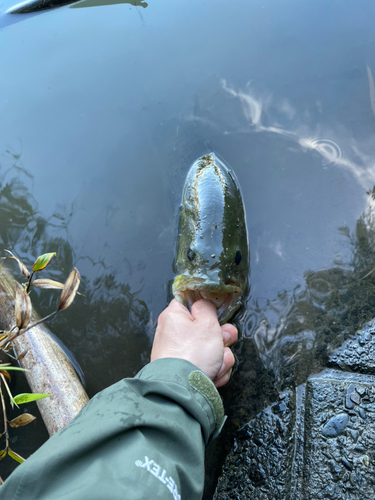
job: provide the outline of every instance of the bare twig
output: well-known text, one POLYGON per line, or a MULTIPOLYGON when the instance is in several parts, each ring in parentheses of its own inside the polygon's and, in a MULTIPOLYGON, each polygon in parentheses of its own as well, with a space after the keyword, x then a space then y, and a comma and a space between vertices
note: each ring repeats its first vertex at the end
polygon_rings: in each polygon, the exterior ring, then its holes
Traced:
POLYGON ((0 393, 2 406, 3 412, 4 427, 4 431, 6 442, 6 449, 10 448, 9 447, 9 437, 8 432, 7 419, 5 403, 2 390, 1 387, 1 382, 0 385, 0 393))
POLYGON ((29 277, 28 280, 27 284, 25 289, 26 293, 29 293, 30 288, 32 280, 34 273, 35 272, 32 272, 29 277))
POLYGON ((373 269, 360 279, 361 280, 365 279, 366 278, 370 275, 375 271, 375 266, 373 269))

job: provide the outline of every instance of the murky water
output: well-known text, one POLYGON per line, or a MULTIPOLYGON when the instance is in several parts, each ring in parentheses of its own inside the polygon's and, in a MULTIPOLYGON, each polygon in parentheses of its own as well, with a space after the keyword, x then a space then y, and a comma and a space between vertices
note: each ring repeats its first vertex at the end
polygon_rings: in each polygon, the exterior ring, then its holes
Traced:
MULTIPOLYGON (((95 6, 93 1, 84 0, 79 4, 28 16, 0 15, 0 247, 12 250, 29 263, 39 252, 56 251, 59 257, 47 274, 63 281, 74 264, 83 274, 83 295, 49 327, 74 351, 84 370, 90 395, 123 377, 134 375, 147 361, 157 316, 167 303, 172 272, 178 208, 186 172, 195 159, 213 148, 233 167, 241 184, 247 213, 251 252, 251 294, 238 321, 243 337, 236 349, 239 368, 226 402, 232 418, 227 431, 247 421, 283 387, 303 381, 308 374, 323 367, 328 353, 375 312, 374 274, 360 280, 375 265, 372 189, 375 183, 375 91, 371 83, 375 68, 374 2, 278 1, 156 1, 95 6)), ((41 314, 51 310, 56 296, 48 293, 34 298, 41 314)), ((0 2, 1 13, 14 5, 8 0, 0 2)))

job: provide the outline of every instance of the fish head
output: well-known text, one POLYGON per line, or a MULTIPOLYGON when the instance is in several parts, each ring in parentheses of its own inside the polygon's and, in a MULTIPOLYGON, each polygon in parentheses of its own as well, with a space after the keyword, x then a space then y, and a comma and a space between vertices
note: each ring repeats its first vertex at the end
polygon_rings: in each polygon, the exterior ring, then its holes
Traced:
POLYGON ((188 173, 184 188, 180 210, 179 231, 175 263, 176 277, 173 284, 173 295, 188 308, 197 300, 204 298, 212 301, 217 308, 218 318, 221 324, 227 321, 240 307, 242 298, 247 291, 249 270, 249 247, 244 206, 238 182, 232 170, 213 153, 201 157, 195 162, 188 173))

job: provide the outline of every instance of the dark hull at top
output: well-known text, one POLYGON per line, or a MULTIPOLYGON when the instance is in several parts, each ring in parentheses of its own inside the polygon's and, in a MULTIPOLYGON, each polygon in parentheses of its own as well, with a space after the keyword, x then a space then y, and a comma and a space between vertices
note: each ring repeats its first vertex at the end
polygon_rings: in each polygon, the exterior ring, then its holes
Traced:
POLYGON ((234 173, 226 164, 213 153, 201 157, 195 162, 188 173, 184 188, 180 212, 179 231, 175 266, 177 274, 173 284, 173 293, 178 300, 190 308, 194 301, 206 297, 217 306, 219 322, 224 323, 240 308, 242 296, 247 292, 249 269, 249 250, 245 212, 240 189, 234 173))
POLYGON ((27 0, 14 5, 12 8, 8 9, 7 13, 12 14, 25 14, 37 12, 45 10, 52 9, 56 8, 76 2, 78 0, 27 0))
POLYGON ((97 6, 110 5, 124 3, 145 8, 147 7, 147 3, 142 0, 86 0, 82 1, 76 0, 25 0, 15 5, 6 11, 9 14, 28 14, 56 8, 71 4, 77 4, 73 7, 77 8, 97 6))

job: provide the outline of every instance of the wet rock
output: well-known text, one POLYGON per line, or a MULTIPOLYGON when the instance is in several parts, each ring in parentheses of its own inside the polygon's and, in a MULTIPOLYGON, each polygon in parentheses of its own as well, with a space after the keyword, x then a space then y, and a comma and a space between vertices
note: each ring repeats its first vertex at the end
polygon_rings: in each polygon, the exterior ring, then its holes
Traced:
POLYGON ((348 422, 349 418, 348 414, 342 413, 338 415, 331 418, 325 426, 322 431, 323 435, 329 438, 337 437, 342 434, 348 422))
POLYGON ((375 318, 339 349, 335 351, 329 359, 330 369, 308 378, 307 382, 293 391, 287 392, 285 397, 280 397, 276 403, 260 413, 239 432, 237 451, 233 449, 228 456, 216 489, 214 500, 254 499, 259 500, 305 500, 316 499, 365 500, 375 498, 375 318))
POLYGON ((359 432, 358 430, 350 430, 350 434, 352 438, 353 441, 356 442, 358 440, 359 432))
POLYGON ((286 410, 286 404, 283 402, 279 404, 272 407, 272 410, 274 414, 277 414, 282 412, 286 410))
POLYGON ((348 471, 352 471, 353 469, 353 464, 350 462, 344 457, 342 457, 341 460, 341 462, 348 471))
POLYGON ((241 439, 243 452, 239 461, 239 455, 232 450, 227 459, 226 466, 237 464, 231 474, 223 472, 218 484, 214 499, 219 500, 237 498, 240 482, 242 492, 248 491, 242 498, 272 500, 305 500, 314 498, 356 500, 374 498, 375 456, 375 413, 367 412, 350 398, 360 402, 360 394, 370 394, 375 381, 373 376, 339 372, 334 370, 327 370, 320 374, 309 378, 306 384, 297 388, 296 394, 290 393, 284 401, 286 405, 285 411, 279 412, 280 400, 262 412, 246 426, 248 431, 241 433, 247 438, 241 439), (345 410, 346 396, 348 396, 355 409, 345 410), (366 420, 356 417, 365 412, 366 420), (250 463, 245 462, 243 455, 249 457, 250 463), (255 456, 253 449, 259 450, 255 456))
POLYGON ((357 405, 359 405, 361 401, 361 399, 358 393, 357 392, 353 392, 350 396, 351 401, 357 405))
POLYGON ((362 453, 366 450, 365 449, 362 445, 357 445, 354 449, 355 452, 362 453))
POLYGON ((247 464, 244 459, 238 460, 240 455, 232 450, 223 469, 223 473, 218 482, 215 498, 223 500, 226 498, 231 500, 237 498, 238 492, 243 487, 244 496, 239 498, 265 499, 272 498, 281 500, 285 498, 284 485, 287 481, 286 476, 291 466, 291 453, 293 449, 290 439, 293 429, 292 411, 295 407, 295 397, 293 393, 287 392, 281 402, 276 403, 258 415, 255 419, 245 426, 246 432, 242 428, 240 435, 245 437, 241 439, 243 449, 247 450, 242 454, 249 458, 247 464), (283 411, 279 411, 282 403, 283 411))
POLYGON ((353 409, 354 407, 354 403, 351 399, 350 395, 348 393, 345 398, 345 407, 348 409, 353 409))
POLYGON ((359 408, 358 411, 359 416, 364 420, 366 419, 366 414, 363 408, 359 408))
POLYGON ((353 338, 349 339, 338 349, 330 356, 328 366, 345 370, 363 373, 364 374, 375 374, 375 328, 372 320, 371 322, 367 323, 361 331, 353 338))
POLYGON ((338 465, 334 460, 332 460, 329 462, 330 470, 332 474, 336 480, 340 478, 344 473, 344 472, 343 468, 338 465))
POLYGON ((355 405, 355 404, 351 397, 355 390, 355 386, 353 384, 349 384, 351 385, 347 388, 345 399, 345 407, 348 409, 353 409, 355 405))
POLYGON ((366 390, 365 387, 361 386, 357 386, 355 389, 358 394, 362 397, 366 394, 366 390))

